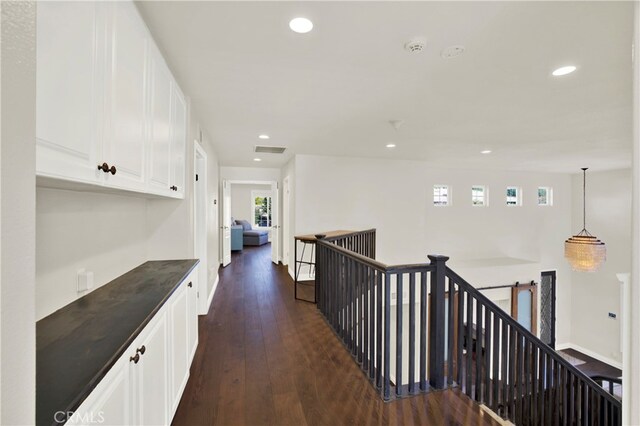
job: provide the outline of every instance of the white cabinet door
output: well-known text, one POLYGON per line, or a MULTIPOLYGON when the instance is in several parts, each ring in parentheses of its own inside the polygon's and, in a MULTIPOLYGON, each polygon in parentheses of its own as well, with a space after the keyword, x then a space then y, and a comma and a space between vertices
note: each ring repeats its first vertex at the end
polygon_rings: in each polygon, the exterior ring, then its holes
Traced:
POLYGON ((184 281, 176 291, 169 301, 168 312, 171 319, 170 335, 170 347, 171 359, 170 372, 171 376, 169 398, 171 414, 175 412, 188 377, 189 370, 188 351, 187 345, 188 341, 188 291, 187 285, 189 281, 184 281))
POLYGON ((178 86, 174 83, 172 95, 172 106, 173 114, 172 125, 173 129, 171 161, 171 168, 172 172, 171 177, 172 186, 175 188, 174 192, 178 198, 183 198, 185 191, 185 168, 186 154, 187 118, 186 103, 182 94, 178 86))
POLYGON ((135 348, 139 356, 139 362, 132 365, 136 384, 135 389, 135 416, 134 423, 140 425, 163 425, 169 422, 167 405, 168 373, 167 316, 165 310, 161 310, 152 320, 152 324, 147 326, 141 335, 137 340, 141 346, 135 348))
POLYGON ((187 345, 188 351, 188 365, 190 365, 193 359, 198 343, 198 282, 197 282, 199 275, 198 266, 191 273, 187 281, 188 319, 188 341, 187 345))
POLYGON ((104 177, 97 169, 97 164, 102 162, 101 144, 103 111, 97 106, 101 104, 103 92, 103 71, 105 67, 104 22, 103 7, 97 2, 42 2, 37 9, 37 72, 36 133, 37 140, 36 159, 36 172, 40 176, 97 184, 104 177))
POLYGON ((144 190, 145 154, 145 130, 146 114, 145 99, 147 74, 146 70, 149 36, 144 24, 132 2, 114 2, 109 4, 110 10, 109 28, 110 32, 110 64, 107 80, 107 109, 108 123, 103 150, 105 160, 109 166, 116 166, 116 174, 105 173, 105 182, 107 186, 136 190, 144 190))
POLYGON ((172 196, 176 193, 170 189, 171 149, 172 127, 172 77, 160 53, 152 46, 151 53, 149 57, 150 78, 149 111, 150 116, 148 145, 149 151, 148 185, 151 192, 172 196))
POLYGON ((92 392, 76 411, 71 418, 66 424, 71 425, 93 425, 97 424, 106 425, 123 425, 132 424, 131 413, 130 368, 128 357, 122 357, 109 371, 92 392))

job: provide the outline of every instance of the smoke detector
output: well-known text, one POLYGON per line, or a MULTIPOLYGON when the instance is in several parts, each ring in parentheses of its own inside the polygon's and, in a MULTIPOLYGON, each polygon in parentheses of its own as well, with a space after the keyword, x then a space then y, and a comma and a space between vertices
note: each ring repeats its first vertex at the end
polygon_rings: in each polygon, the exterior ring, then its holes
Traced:
POLYGON ((454 46, 449 46, 443 49, 441 53, 441 57, 445 59, 449 59, 457 57, 463 54, 465 50, 465 47, 461 45, 452 45, 454 46))
POLYGON ((426 40, 421 38, 417 38, 407 42, 404 46, 405 50, 412 53, 416 53, 420 52, 424 50, 426 45, 426 40))

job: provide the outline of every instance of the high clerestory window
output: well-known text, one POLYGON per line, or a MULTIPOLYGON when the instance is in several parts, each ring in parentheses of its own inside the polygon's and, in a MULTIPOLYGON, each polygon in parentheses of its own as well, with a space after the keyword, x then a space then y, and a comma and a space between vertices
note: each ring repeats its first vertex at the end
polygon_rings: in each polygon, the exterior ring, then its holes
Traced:
POLYGON ((434 185, 433 190, 433 202, 434 206, 449 206, 451 202, 450 197, 450 191, 449 186, 445 185, 434 185))
POLYGON ((538 187, 538 205, 541 206, 549 206, 553 205, 553 192, 551 187, 538 187))
POLYGON ((518 206, 522 205, 521 193, 521 189, 518 187, 512 186, 510 186, 506 188, 506 204, 510 206, 518 206))
POLYGON ((486 187, 481 185, 473 185, 472 188, 472 202, 473 206, 488 206, 488 192, 486 187))

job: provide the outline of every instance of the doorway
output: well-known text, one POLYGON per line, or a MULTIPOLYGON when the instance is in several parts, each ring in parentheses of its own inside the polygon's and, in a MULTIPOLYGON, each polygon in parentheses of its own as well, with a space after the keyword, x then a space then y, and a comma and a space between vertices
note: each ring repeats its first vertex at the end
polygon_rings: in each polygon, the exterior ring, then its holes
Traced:
POLYGON ((198 142, 194 140, 194 171, 195 175, 193 205, 194 217, 193 221, 194 249, 194 257, 200 260, 200 265, 198 271, 198 313, 202 315, 206 314, 215 289, 209 285, 208 274, 208 256, 207 245, 208 234, 207 219, 208 215, 207 194, 207 157, 206 153, 198 142))
POLYGON ((556 271, 545 271, 541 273, 540 298, 540 339, 555 350, 556 334, 556 271))
POLYGON ((280 260, 279 244, 280 240, 279 211, 279 183, 275 181, 223 180, 222 185, 223 193, 222 202, 223 222, 221 226, 222 230, 223 266, 227 266, 232 260, 232 252, 240 254, 247 248, 269 244, 272 262, 278 264, 280 260))

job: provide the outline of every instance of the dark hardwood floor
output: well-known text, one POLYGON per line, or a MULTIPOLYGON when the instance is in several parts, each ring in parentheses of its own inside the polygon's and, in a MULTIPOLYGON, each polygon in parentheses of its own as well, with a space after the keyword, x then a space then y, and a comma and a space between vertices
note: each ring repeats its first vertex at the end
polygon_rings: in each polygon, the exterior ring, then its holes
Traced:
POLYGON ((208 315, 199 318, 199 344, 191 370, 191 375, 173 421, 174 425, 341 425, 347 424, 494 425, 499 424, 469 399, 456 390, 436 392, 387 403, 383 402, 313 304, 293 300, 293 283, 284 266, 276 266, 271 263, 269 244, 261 247, 248 247, 233 256, 231 265, 220 270, 220 282, 208 315))

